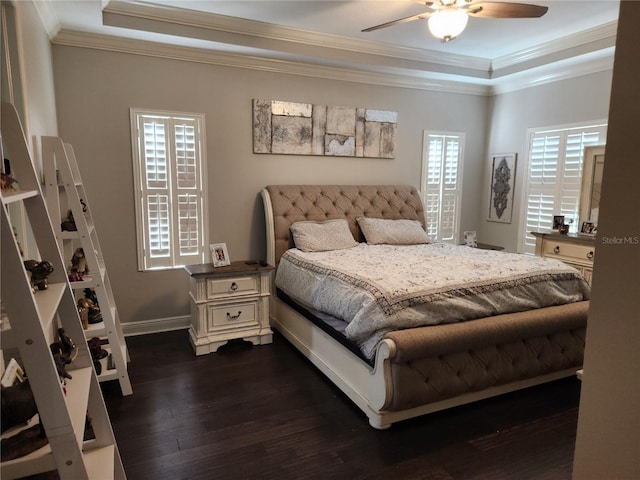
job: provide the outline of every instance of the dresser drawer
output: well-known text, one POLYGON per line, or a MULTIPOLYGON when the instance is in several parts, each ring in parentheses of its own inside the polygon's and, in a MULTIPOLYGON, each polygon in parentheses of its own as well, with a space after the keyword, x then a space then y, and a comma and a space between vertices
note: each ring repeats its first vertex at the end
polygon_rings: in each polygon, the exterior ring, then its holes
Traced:
POLYGON ((241 277, 220 278, 216 279, 211 278, 207 279, 207 298, 209 299, 257 294, 259 291, 258 278, 255 276, 245 276, 241 277))
POLYGON ((543 244, 543 250, 542 255, 546 257, 557 258, 561 260, 573 261, 585 264, 592 264, 595 254, 595 250, 592 246, 561 242, 549 241, 545 240, 543 244))
POLYGON ((227 329, 233 329, 246 326, 257 325, 258 321, 257 306, 257 302, 245 302, 216 307, 210 306, 208 318, 209 321, 208 330, 213 331, 227 329))

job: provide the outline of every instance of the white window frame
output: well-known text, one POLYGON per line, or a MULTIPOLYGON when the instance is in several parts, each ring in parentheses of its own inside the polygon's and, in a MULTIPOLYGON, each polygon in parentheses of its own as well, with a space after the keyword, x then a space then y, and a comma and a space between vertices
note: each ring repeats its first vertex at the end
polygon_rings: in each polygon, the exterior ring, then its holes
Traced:
POLYGON ((145 271, 181 268, 189 264, 205 263, 208 255, 208 216, 206 182, 205 114, 148 110, 131 107, 130 112, 132 143, 138 260, 138 271, 145 271), (166 154, 166 165, 159 166, 167 171, 160 178, 166 178, 166 181, 160 181, 154 186, 147 182, 147 165, 144 144, 144 133, 141 129, 145 122, 152 119, 164 127, 166 138, 166 146, 159 149, 166 154), (192 169, 193 181, 191 186, 180 188, 179 181, 189 177, 183 176, 179 178, 177 158, 186 158, 178 153, 184 151, 177 148, 175 128, 180 126, 193 127, 193 164, 187 166, 192 169), (158 195, 165 197, 166 209, 161 230, 167 232, 161 243, 167 248, 154 248, 151 243, 158 244, 149 220, 149 198, 158 195), (194 215, 195 221, 187 219, 188 228, 180 232, 181 212, 183 220, 185 211, 188 215, 194 215), (181 251, 181 232, 183 240, 191 244, 189 253, 181 251), (184 199, 186 195, 189 200, 189 206, 185 207, 177 199, 184 199))
POLYGON ((525 161, 526 178, 521 193, 520 225, 518 231, 518 253, 535 254, 535 238, 529 232, 536 231, 547 233, 552 232, 553 215, 564 215, 570 226, 570 233, 577 233, 579 226, 579 208, 585 147, 606 144, 607 120, 598 120, 590 122, 541 128, 528 128, 528 149, 525 161), (529 216, 529 211, 535 209, 535 202, 540 204, 537 214, 529 216), (536 200, 531 196, 538 196, 536 200), (536 161, 532 160, 536 156, 536 161))
MULTIPOLYGON (((433 241, 439 241, 451 243, 458 243, 461 218, 465 134, 461 132, 443 132, 424 130, 423 137, 421 183, 421 191, 425 212, 426 229, 429 236, 433 241), (433 141, 439 138, 444 142, 456 142, 456 149, 455 182, 442 182, 447 176, 446 148, 438 152, 433 152, 433 141), (429 182, 429 160, 433 153, 441 158, 439 165, 432 165, 431 169, 437 169, 438 182, 429 182), (449 209, 442 208, 444 197, 448 197, 449 209)), ((431 157, 432 162, 435 157, 431 157)))

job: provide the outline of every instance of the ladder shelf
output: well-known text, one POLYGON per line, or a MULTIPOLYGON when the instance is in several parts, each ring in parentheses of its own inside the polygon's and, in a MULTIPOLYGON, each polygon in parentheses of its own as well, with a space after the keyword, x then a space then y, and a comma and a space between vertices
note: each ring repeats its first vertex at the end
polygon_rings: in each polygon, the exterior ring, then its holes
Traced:
MULTIPOLYGON (((49 216, 40 184, 16 110, 11 104, 2 102, 1 107, 1 141, 3 158, 10 158, 13 173, 19 181, 20 191, 1 191, 0 242, 2 249, 0 264, 2 291, 2 352, 11 351, 24 369, 38 413, 23 424, 14 426, 2 432, 2 439, 15 439, 27 429, 40 424, 46 436, 46 444, 14 459, 0 462, 0 478, 9 480, 56 470, 62 480, 87 480, 97 478, 124 480, 126 477, 80 320, 74 295, 66 274, 62 257, 49 216), (75 345, 73 360, 66 367, 66 371, 72 378, 62 381, 50 346, 57 338, 61 328, 75 345), (45 290, 34 289, 23 261, 31 259, 50 262, 53 269, 48 276, 45 290), (29 258, 22 258, 22 250, 13 231, 17 222, 28 224, 33 246, 27 253, 29 258), (14 218, 9 211, 11 204, 19 204, 22 218, 14 218), (90 418, 94 439, 84 439, 87 418, 90 418)), ((7 400, 17 402, 3 396, 3 409, 7 400)))
POLYGON ((64 258, 70 262, 77 248, 82 248, 86 261, 88 273, 70 283, 77 300, 84 298, 84 290, 88 288, 95 292, 102 319, 101 324, 89 324, 85 330, 86 339, 97 337, 107 342, 103 349, 111 356, 111 362, 101 361, 101 372, 98 376, 99 381, 118 380, 123 395, 133 394, 127 368, 128 352, 113 293, 85 189, 82 182, 74 151, 71 145, 63 142, 59 137, 43 136, 42 141, 43 158, 47 205, 52 219, 55 234, 64 258), (62 228, 63 220, 69 211, 72 215, 76 230, 69 231, 62 228))

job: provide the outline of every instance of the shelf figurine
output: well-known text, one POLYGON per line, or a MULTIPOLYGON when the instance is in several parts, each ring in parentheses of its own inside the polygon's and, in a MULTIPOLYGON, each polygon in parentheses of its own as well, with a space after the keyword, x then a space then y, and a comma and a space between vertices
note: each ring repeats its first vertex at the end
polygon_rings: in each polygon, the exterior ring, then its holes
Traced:
POLYGON ((86 259, 83 248, 80 247, 75 250, 71 260, 72 265, 69 274, 69 279, 71 282, 78 281, 82 281, 85 274, 90 273, 87 264, 86 259))
POLYGON ((73 214, 71 210, 69 210, 67 216, 68 217, 61 222, 61 227, 62 231, 77 231, 77 229, 73 214))
POLYGON ((24 263, 25 268, 30 275, 30 281, 34 293, 38 290, 46 290, 48 287, 48 282, 47 278, 54 270, 53 265, 48 261, 26 260, 24 263))

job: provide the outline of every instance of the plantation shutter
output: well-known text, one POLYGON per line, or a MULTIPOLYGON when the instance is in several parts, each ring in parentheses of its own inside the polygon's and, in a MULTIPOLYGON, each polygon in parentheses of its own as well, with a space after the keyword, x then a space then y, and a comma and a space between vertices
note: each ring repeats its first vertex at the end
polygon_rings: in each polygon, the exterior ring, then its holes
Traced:
POLYGON ((138 144, 137 174, 139 186, 138 210, 139 242, 142 246, 139 264, 140 269, 167 268, 202 262, 204 258, 203 208, 204 204, 202 183, 201 138, 201 124, 198 118, 187 118, 131 112, 136 115, 138 144))
POLYGON ((431 239, 441 241, 457 241, 458 233, 461 183, 461 168, 463 136, 455 134, 441 134, 425 132, 424 148, 422 190, 425 204, 427 233, 431 239))
POLYGON ((584 147, 604 144, 606 140, 606 125, 591 126, 533 132, 531 134, 529 157, 528 182, 525 206, 524 224, 521 233, 520 252, 533 254, 535 250, 535 237, 530 235, 530 231, 549 232, 553 229, 553 215, 565 215, 565 223, 569 223, 571 233, 577 233, 579 220, 578 216, 582 174, 584 147))
POLYGON ((174 133, 175 143, 174 147, 175 163, 175 191, 174 200, 175 210, 174 214, 177 219, 177 229, 174 241, 177 248, 175 262, 184 264, 194 263, 201 251, 200 213, 201 197, 201 191, 199 181, 198 168, 199 160, 198 155, 199 149, 196 143, 196 136, 198 126, 195 120, 179 119, 174 121, 174 133))
POLYGON ((145 250, 148 263, 148 267, 170 266, 172 262, 172 251, 170 225, 171 225, 169 162, 168 153, 171 147, 168 139, 170 127, 168 118, 160 118, 139 116, 139 128, 142 133, 143 145, 142 152, 142 183, 141 187, 144 219, 146 226, 145 250))

